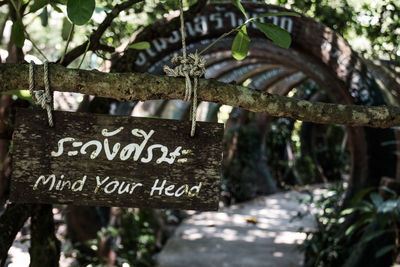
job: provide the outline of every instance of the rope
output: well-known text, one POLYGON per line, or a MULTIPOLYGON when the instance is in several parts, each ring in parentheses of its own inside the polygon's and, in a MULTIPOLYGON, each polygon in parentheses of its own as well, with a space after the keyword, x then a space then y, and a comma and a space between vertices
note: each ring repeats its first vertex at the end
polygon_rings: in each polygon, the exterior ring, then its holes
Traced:
POLYGON ((192 122, 191 133, 191 137, 193 137, 195 133, 196 122, 197 108, 197 93, 199 78, 206 73, 205 65, 206 63, 204 57, 200 56, 196 50, 195 54, 191 53, 187 56, 184 31, 184 24, 183 11, 182 0, 179 0, 180 12, 181 31, 182 47, 182 56, 179 56, 176 54, 172 57, 171 62, 174 68, 164 65, 164 72, 171 75, 175 77, 185 77, 185 92, 184 101, 190 101, 193 93, 193 99, 191 108, 192 122))
POLYGON ((41 90, 34 91, 35 86, 34 75, 34 69, 35 65, 33 61, 31 61, 29 67, 29 90, 32 97, 36 104, 41 106, 42 108, 47 110, 47 114, 48 118, 49 126, 52 127, 54 126, 52 114, 52 97, 50 93, 49 72, 48 67, 48 63, 46 60, 44 63, 44 79, 45 91, 41 90))
POLYGON ((180 26, 182 45, 182 49, 183 57, 186 58, 186 51, 185 36, 184 32, 185 30, 184 25, 183 8, 182 0, 179 0, 180 16, 180 20, 181 28, 180 26))

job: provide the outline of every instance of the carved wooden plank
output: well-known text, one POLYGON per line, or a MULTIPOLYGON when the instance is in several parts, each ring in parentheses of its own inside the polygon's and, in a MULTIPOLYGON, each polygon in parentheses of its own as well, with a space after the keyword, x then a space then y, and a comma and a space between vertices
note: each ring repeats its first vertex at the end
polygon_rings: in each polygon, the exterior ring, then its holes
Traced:
POLYGON ((16 202, 35 203, 61 203, 78 205, 121 206, 205 210, 214 210, 218 209, 220 172, 220 166, 222 155, 222 146, 223 124, 198 122, 194 139, 189 136, 191 122, 184 121, 75 113, 54 111, 55 128, 48 128, 47 116, 43 110, 18 109, 14 136, 12 176, 10 200, 16 202))

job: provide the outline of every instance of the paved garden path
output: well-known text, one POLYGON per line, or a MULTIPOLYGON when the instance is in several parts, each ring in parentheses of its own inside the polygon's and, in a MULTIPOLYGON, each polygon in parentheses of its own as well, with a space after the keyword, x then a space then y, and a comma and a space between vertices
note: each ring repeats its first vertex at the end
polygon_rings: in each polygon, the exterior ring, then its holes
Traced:
MULTIPOLYGON (((290 191, 260 198, 223 209, 218 212, 204 212, 196 214, 183 221, 176 231, 173 237, 169 239, 165 247, 157 256, 158 266, 162 267, 183 266, 216 266, 220 267, 225 266, 233 267, 237 266, 272 267, 301 266, 303 259, 303 254, 296 249, 297 244, 305 238, 305 234, 297 231, 301 227, 308 229, 314 228, 314 220, 312 216, 307 216, 302 219, 292 219, 300 211, 304 211, 304 206, 300 205, 297 199, 307 196, 296 191, 290 191)), ((314 193, 318 193, 318 189, 314 189, 314 193)))

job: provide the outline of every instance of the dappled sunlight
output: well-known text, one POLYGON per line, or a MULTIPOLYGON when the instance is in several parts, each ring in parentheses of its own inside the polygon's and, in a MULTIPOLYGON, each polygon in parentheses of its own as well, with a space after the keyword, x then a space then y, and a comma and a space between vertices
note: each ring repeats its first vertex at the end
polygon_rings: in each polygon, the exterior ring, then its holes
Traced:
POLYGON ((157 257, 160 266, 173 266, 174 262, 186 263, 186 259, 191 258, 191 266, 203 266, 205 258, 207 263, 218 262, 224 262, 228 266, 259 266, 260 262, 264 262, 262 266, 301 266, 303 259, 302 253, 296 249, 297 245, 306 238, 305 234, 299 232, 299 228, 310 229, 314 228, 314 218, 310 215, 299 219, 293 220, 299 211, 304 211, 304 206, 299 203, 298 199, 306 197, 306 194, 302 194, 295 191, 288 193, 280 193, 264 197, 259 197, 253 200, 222 209, 218 212, 205 212, 194 214, 183 222, 178 228, 173 237, 169 239, 163 251, 157 257))
POLYGON ((293 232, 289 232, 286 231, 279 233, 274 240, 274 243, 285 244, 298 244, 307 237, 305 233, 293 232))

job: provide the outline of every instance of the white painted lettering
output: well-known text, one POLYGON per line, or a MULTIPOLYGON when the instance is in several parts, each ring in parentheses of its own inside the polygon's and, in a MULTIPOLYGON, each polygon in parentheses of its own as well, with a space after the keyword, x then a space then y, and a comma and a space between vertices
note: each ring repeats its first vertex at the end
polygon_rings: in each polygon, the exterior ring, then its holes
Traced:
POLYGON ((115 135, 122 131, 124 128, 125 127, 121 127, 113 131, 109 132, 108 131, 107 129, 103 129, 101 133, 102 133, 102 135, 106 137, 110 137, 115 135))
POLYGON ((187 34, 191 36, 195 36, 196 34, 191 23, 192 22, 186 22, 185 24, 186 26, 187 34))
POLYGON ((101 181, 99 176, 96 176, 96 183, 97 185, 94 191, 94 193, 97 193, 102 185, 109 180, 109 179, 108 175, 103 181, 101 181))
POLYGON ((180 36, 178 31, 176 30, 175 29, 172 33, 172 35, 173 36, 169 37, 168 42, 172 44, 177 42, 180 41, 180 36))
POLYGON ((75 192, 78 191, 82 191, 83 189, 83 187, 85 183, 87 177, 86 175, 80 180, 75 181, 72 185, 71 190, 75 192))
POLYGON ((36 190, 38 186, 38 185, 41 181, 43 185, 44 185, 51 181, 51 186, 50 184, 49 190, 50 192, 53 188, 56 180, 56 176, 53 174, 51 175, 49 175, 47 179, 46 179, 44 175, 39 176, 39 177, 33 187, 33 190, 36 190))
POLYGON ((132 186, 131 191, 128 193, 132 194, 136 187, 140 187, 144 185, 140 183, 133 183, 132 186))
POLYGON ((154 40, 153 39, 152 43, 155 48, 158 51, 156 52, 160 52, 167 48, 167 43, 165 39, 166 38, 159 38, 154 40))
POLYGON ((218 23, 212 28, 217 29, 221 29, 223 26, 222 17, 221 19, 221 14, 219 13, 214 13, 210 14, 210 21, 212 22, 216 21, 218 23))
POLYGON ((137 57, 136 62, 135 60, 135 64, 139 66, 143 66, 147 61, 146 55, 142 52, 140 52, 137 57))
POLYGON ((63 146, 64 142, 71 142, 75 140, 76 139, 69 137, 65 137, 67 138, 63 138, 59 140, 57 146, 58 144, 58 151, 56 152, 53 151, 51 152, 51 156, 56 157, 61 156, 59 155, 63 154, 64 149, 63 146))
POLYGON ((113 149, 112 155, 110 152, 109 143, 107 138, 105 138, 104 141, 104 149, 106 156, 108 160, 113 160, 119 151, 121 145, 118 143, 114 144, 113 149))
POLYGON ((174 196, 175 194, 175 197, 179 197, 185 193, 186 192, 187 194, 188 189, 188 185, 182 185, 182 186, 178 188, 179 189, 175 192, 174 196))
POLYGON ((96 150, 95 150, 91 153, 90 158, 93 159, 97 157, 100 153, 102 149, 102 145, 100 141, 94 140, 92 140, 84 144, 81 148, 80 152, 81 154, 85 154, 87 153, 86 150, 88 147, 93 145, 96 146, 96 150))
POLYGON ((226 12, 225 15, 225 17, 230 17, 231 25, 232 28, 236 28, 236 17, 235 13, 231 12, 226 12))
POLYGON ((133 160, 136 161, 138 160, 143 150, 151 136, 154 134, 154 130, 151 130, 147 135, 145 131, 137 129, 133 129, 131 133, 135 136, 140 137, 144 137, 144 139, 143 141, 137 149, 136 149, 133 160))
POLYGON ((195 196, 197 197, 200 191, 202 184, 202 182, 201 182, 198 184, 200 185, 194 186, 190 189, 188 193, 189 197, 193 197, 195 196))
POLYGON ((113 181, 109 183, 105 186, 104 191, 105 193, 109 194, 114 192, 117 188, 119 184, 119 182, 117 181, 113 181))
POLYGON ((125 182, 124 181, 122 182, 121 183, 118 189, 118 194, 128 193, 130 188, 130 184, 128 183, 127 182, 125 188, 124 186, 125 182))
POLYGON ((158 195, 161 195, 163 190, 166 183, 166 179, 165 181, 164 179, 161 185, 162 186, 157 187, 157 185, 159 181, 159 179, 156 179, 152 188, 151 189, 150 196, 154 196, 152 195, 155 193, 153 192, 159 190, 158 195))
POLYGON ((168 192, 174 189, 175 187, 175 185, 169 185, 165 190, 165 194, 168 196, 172 196, 175 194, 170 192, 168 192))

